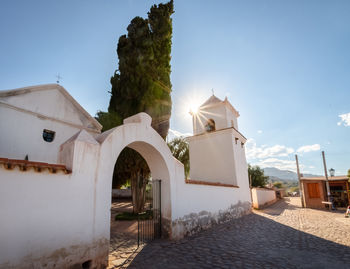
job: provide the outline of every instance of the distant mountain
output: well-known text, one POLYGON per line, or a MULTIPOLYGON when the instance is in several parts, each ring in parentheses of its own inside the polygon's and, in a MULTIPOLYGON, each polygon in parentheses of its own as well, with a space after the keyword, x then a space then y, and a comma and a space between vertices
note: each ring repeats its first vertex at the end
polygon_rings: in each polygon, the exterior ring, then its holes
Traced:
MULTIPOLYGON (((281 170, 277 168, 272 167, 268 167, 263 169, 265 175, 270 177, 272 179, 290 180, 297 181, 298 179, 297 175, 295 172, 287 170, 281 170)), ((303 174, 304 177, 317 177, 317 175, 309 174, 303 174)))

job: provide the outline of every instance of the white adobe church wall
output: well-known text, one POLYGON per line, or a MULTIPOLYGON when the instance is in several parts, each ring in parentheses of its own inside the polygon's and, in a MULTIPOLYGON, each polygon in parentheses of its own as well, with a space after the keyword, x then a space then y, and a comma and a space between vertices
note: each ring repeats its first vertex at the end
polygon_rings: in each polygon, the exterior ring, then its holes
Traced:
POLYGON ((72 169, 72 174, 51 174, 44 172, 38 173, 33 170, 24 171, 0 169, 0 211, 4 214, 0 221, 0 256, 0 268, 25 268, 29 266, 36 268, 47 267, 65 268, 71 266, 81 266, 82 262, 91 261, 92 268, 104 268, 107 264, 109 249, 112 176, 114 165, 120 152, 124 147, 128 146, 138 151, 146 160, 150 168, 153 178, 162 180, 162 217, 163 231, 172 238, 172 211, 176 204, 174 182, 184 180, 184 166, 173 157, 166 143, 151 126, 151 118, 143 112, 125 120, 125 124, 101 134, 98 138, 98 142, 84 130, 79 132, 61 146, 59 159, 67 168, 72 169))
POLYGON ((223 183, 228 184, 237 185, 235 162, 235 156, 233 150, 234 145, 232 145, 233 134, 231 129, 226 129, 221 131, 204 134, 186 138, 188 139, 190 146, 190 179, 197 180, 223 183))
POLYGON ((226 99, 222 101, 213 95, 199 108, 198 113, 192 113, 193 120, 194 136, 188 137, 190 157, 190 179, 204 181, 221 183, 235 185, 245 184, 245 181, 248 181, 247 166, 244 147, 246 139, 237 129, 237 118, 239 114, 226 99), (213 120, 215 125, 212 130, 206 130, 206 126, 210 120, 213 120), (198 129, 198 121, 202 129, 198 129))
POLYGON ((56 173, 52 174, 45 171, 39 173, 32 170, 25 171, 0 169, 0 211, 2 216, 0 222, 0 268, 53 268, 63 268, 76 265, 81 265, 84 261, 92 260, 94 264, 106 264, 106 256, 108 252, 109 238, 96 237, 94 232, 95 214, 94 207, 96 195, 95 190, 95 178, 99 153, 99 145, 87 132, 82 131, 76 138, 65 145, 71 149, 64 151, 68 161, 73 169, 71 174, 56 173), (74 155, 69 157, 68 152, 74 155))
POLYGON ((16 159, 24 159, 27 154, 30 161, 39 161, 53 163, 57 163, 58 153, 60 145, 81 129, 85 129, 89 133, 94 136, 100 134, 101 127, 67 92, 64 88, 56 84, 45 85, 28 87, 15 90, 0 91, 0 157, 16 159), (55 136, 53 142, 46 142, 43 138, 43 129, 47 129, 55 132, 55 136))
POLYGON ((190 160, 190 179, 185 182, 177 182, 177 192, 180 193, 183 199, 177 201, 177 208, 173 212, 173 235, 178 237, 191 234, 201 229, 210 227, 214 224, 219 223, 235 218, 239 217, 251 211, 251 200, 246 159, 244 145, 246 141, 245 137, 237 130, 237 121, 238 113, 227 100, 221 101, 213 95, 207 102, 200 107, 198 114, 193 114, 194 136, 187 138, 189 142, 190 160), (215 120, 215 131, 206 132, 204 127, 209 118, 204 115, 210 115, 210 119, 215 120))
POLYGON ((247 197, 247 191, 249 195, 249 186, 242 185, 238 188, 197 184, 191 184, 187 183, 183 180, 176 182, 176 202, 172 212, 172 239, 179 239, 196 233, 201 230, 210 228, 214 225, 222 223, 242 216, 251 212, 251 202, 249 197, 247 197))

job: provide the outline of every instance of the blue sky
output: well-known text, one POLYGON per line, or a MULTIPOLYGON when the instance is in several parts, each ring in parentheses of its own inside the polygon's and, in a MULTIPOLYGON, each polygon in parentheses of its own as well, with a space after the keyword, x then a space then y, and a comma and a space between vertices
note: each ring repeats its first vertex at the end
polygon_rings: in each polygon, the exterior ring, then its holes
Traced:
MULTIPOLYGON (((175 0, 175 12, 173 19, 172 75, 171 73, 173 108, 170 129, 183 133, 192 132, 191 119, 188 113, 189 100, 201 102, 210 97, 212 87, 219 98, 227 97, 240 113, 239 129, 249 140, 247 144, 247 155, 249 163, 295 170, 294 153, 299 153, 303 171, 322 175, 321 150, 325 150, 328 168, 333 167, 337 174, 345 174, 350 167, 350 51, 350 1, 202 1, 175 0)), ((138 16, 145 17, 151 5, 160 1, 115 0, 97 1, 29 1, 5 0, 0 3, 0 90, 54 82, 58 72, 62 77, 61 83, 92 116, 99 110, 106 110, 109 102, 110 78, 117 66, 118 61, 116 49, 119 36, 126 33, 126 28, 133 17, 138 16)))

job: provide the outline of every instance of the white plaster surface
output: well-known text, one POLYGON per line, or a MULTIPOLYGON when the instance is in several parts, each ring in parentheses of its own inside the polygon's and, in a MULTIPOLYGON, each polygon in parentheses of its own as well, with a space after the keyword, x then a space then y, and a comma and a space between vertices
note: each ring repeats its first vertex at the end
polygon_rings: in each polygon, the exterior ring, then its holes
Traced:
POLYGON ((234 147, 238 147, 233 142, 233 129, 227 129, 225 130, 202 134, 202 135, 187 138, 189 142, 190 162, 190 179, 197 180, 201 180, 211 182, 219 182, 221 183, 237 185, 237 178, 235 164, 234 147))
POLYGON ((260 208, 265 205, 272 203, 275 201, 276 201, 276 192, 273 190, 261 188, 252 188, 251 193, 252 191, 252 197, 253 207, 256 208, 260 208))
MULTIPOLYGON (((163 223, 171 238, 181 238, 187 232, 173 224, 180 219, 192 214, 199 214, 204 211, 215 216, 240 203, 250 204, 250 198, 246 165, 243 148, 231 143, 231 153, 242 157, 231 159, 232 166, 239 167, 235 170, 236 182, 239 188, 234 188, 186 184, 183 165, 173 157, 166 143, 152 127, 150 117, 143 112, 125 120, 123 125, 96 136, 83 128, 57 140, 55 156, 57 160, 72 170, 72 174, 50 174, 46 172, 38 173, 31 170, 25 172, 0 168, 0 268, 42 267, 46 264, 55 264, 57 268, 63 268, 91 259, 95 261, 98 257, 107 257, 110 232, 110 219, 112 176, 115 163, 121 151, 127 146, 136 150, 145 158, 151 171, 153 179, 162 179, 162 190, 161 194, 163 223)), ((6 158, 20 156, 22 150, 30 156, 38 156, 33 159, 52 163, 55 159, 52 155, 42 155, 45 150, 38 145, 33 131, 17 149, 0 147, 0 156, 6 158), (26 148, 25 144, 32 144, 35 146, 26 148), (8 157, 13 152, 19 155, 8 157)), ((11 120, 13 116, 18 123, 17 115, 7 114, 10 118, 2 118, 7 121, 6 130, 11 132, 7 136, 15 135, 16 129, 11 120)), ((230 131, 226 138, 239 135, 230 131)), ((59 122, 55 121, 55 125, 49 128, 59 128, 59 122)), ((34 127, 43 127, 34 120, 34 127)), ((6 113, 23 113, 12 110, 6 113)), ((21 118, 25 122, 26 115, 21 118)))
POLYGON ((208 105, 203 105, 199 107, 198 112, 194 115, 193 120, 193 131, 194 135, 201 134, 206 132, 205 127, 209 119, 214 120, 215 126, 217 130, 232 127, 238 130, 238 125, 237 118, 239 115, 238 113, 227 100, 216 103, 208 105))
POLYGON ((0 91, 0 157, 18 159, 24 159, 27 154, 30 161, 39 161, 53 163, 57 163, 58 151, 60 145, 77 132, 82 129, 86 129, 91 135, 95 136, 100 133, 101 128, 97 122, 68 94, 64 88, 56 84, 48 84, 50 85, 35 86, 18 90, 6 91, 0 91), (55 132, 55 137, 52 143, 46 142, 43 138, 43 129, 51 130, 55 132))
POLYGON ((218 223, 220 218, 224 215, 229 215, 229 217, 238 217, 245 212, 249 212, 250 208, 251 200, 244 144, 247 139, 237 131, 237 121, 238 113, 227 100, 223 101, 201 106, 198 113, 193 114, 193 122, 194 136, 188 137, 190 157, 190 180, 236 185, 236 188, 230 187, 188 184, 183 181, 176 181, 176 200, 172 211, 173 229, 173 238, 180 238, 184 234, 191 234, 190 229, 195 228, 196 222, 201 223, 205 226, 210 227, 212 222, 218 223), (205 132, 204 126, 209 118, 215 120, 216 130, 212 132, 205 132))

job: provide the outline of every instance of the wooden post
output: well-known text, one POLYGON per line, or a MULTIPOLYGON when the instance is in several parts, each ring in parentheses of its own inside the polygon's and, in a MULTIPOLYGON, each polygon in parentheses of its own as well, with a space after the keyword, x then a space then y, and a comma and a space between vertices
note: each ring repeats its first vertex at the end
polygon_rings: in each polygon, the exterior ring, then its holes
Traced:
POLYGON ((347 181, 346 182, 347 195, 348 199, 348 206, 350 206, 350 191, 349 180, 347 181))
MULTIPOLYGON (((323 162, 325 175, 326 181, 326 186, 327 196, 327 200, 329 203, 331 199, 330 198, 331 195, 330 190, 328 178, 328 176, 326 164, 325 155, 324 151, 322 151, 323 162)), ((331 210, 331 206, 329 206, 330 211, 331 210)))
POLYGON ((299 166, 298 157, 299 156, 295 155, 297 169, 297 173, 299 186, 299 191, 301 200, 301 204, 304 209, 305 206, 304 198, 303 187, 301 182, 300 171, 299 166))

